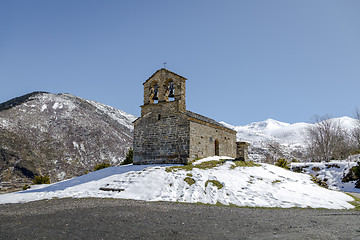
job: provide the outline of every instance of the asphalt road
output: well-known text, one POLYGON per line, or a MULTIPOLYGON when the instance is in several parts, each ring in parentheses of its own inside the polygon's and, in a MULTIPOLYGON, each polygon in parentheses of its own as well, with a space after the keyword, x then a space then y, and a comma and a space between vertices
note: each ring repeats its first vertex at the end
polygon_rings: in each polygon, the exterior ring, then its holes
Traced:
POLYGON ((55 199, 19 204, 0 205, 0 239, 312 239, 360 239, 360 211, 319 210, 311 209, 274 209, 244 208, 163 202, 149 202, 130 200, 98 199, 55 199))

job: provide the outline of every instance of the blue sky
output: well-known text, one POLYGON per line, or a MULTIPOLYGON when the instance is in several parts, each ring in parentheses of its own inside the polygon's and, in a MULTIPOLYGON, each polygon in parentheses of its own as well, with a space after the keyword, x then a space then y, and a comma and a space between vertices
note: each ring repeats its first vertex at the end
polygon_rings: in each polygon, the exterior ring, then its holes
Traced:
POLYGON ((143 95, 142 83, 167 61, 167 68, 187 78, 187 109, 217 120, 236 125, 242 125, 271 118, 285 122, 309 122, 315 114, 319 115, 330 114, 335 117, 352 116, 356 106, 360 107, 360 1, 307 0, 295 1, 281 0, 223 1, 89 1, 72 0, 52 1, 45 0, 19 1, 2 0, 0 6, 0 102, 34 91, 46 91, 54 93, 69 93, 112 106, 139 117, 143 95))

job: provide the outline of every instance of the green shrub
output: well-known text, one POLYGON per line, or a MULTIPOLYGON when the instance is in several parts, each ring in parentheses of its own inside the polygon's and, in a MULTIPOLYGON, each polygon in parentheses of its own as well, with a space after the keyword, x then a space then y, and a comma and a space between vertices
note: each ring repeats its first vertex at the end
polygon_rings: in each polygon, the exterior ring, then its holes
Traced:
POLYGON ((127 154, 126 153, 126 157, 125 160, 120 164, 123 165, 132 164, 133 162, 133 149, 130 148, 127 154))
POLYGON ((33 181, 34 184, 50 184, 50 176, 46 175, 47 176, 38 175, 40 176, 36 175, 35 174, 35 179, 33 181))
POLYGON ((26 190, 31 188, 31 185, 26 184, 23 186, 23 190, 26 190))
POLYGON ((275 164, 277 166, 282 168, 287 169, 289 170, 290 168, 290 164, 286 159, 282 158, 280 158, 280 160, 279 158, 275 164))
POLYGON ((105 162, 95 165, 94 170, 95 171, 106 168, 111 167, 111 164, 107 162, 105 162))

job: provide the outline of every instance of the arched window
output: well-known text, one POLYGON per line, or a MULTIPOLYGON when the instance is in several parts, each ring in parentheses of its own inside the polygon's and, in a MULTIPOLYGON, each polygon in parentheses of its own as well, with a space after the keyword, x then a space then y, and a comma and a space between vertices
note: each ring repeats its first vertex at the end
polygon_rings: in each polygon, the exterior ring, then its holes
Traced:
POLYGON ((166 86, 166 88, 165 97, 166 101, 174 101, 175 99, 175 90, 174 83, 171 79, 171 82, 170 80, 166 86))
POLYGON ((215 141, 215 156, 219 156, 219 141, 217 138, 215 141))
POLYGON ((158 103, 158 83, 154 83, 149 89, 149 99, 150 103, 158 103))

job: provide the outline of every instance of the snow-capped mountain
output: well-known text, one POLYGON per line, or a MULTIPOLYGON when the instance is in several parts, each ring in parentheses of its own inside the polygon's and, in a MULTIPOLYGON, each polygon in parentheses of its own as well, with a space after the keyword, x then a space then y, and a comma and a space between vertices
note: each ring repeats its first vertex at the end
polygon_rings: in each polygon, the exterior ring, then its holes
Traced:
POLYGON ((293 145, 296 144, 302 144, 304 141, 304 129, 310 124, 304 123, 299 123, 291 124, 278 121, 272 119, 268 119, 260 122, 254 122, 244 126, 233 126, 226 123, 222 122, 224 125, 237 131, 237 141, 247 141, 254 145, 258 145, 264 142, 274 141, 283 144, 293 145))
MULTIPOLYGON (((306 145, 306 128, 313 124, 303 122, 291 124, 278 121, 272 119, 268 119, 260 122, 254 122, 244 126, 233 126, 224 122, 220 122, 226 126, 237 131, 237 141, 246 141, 251 144, 250 151, 250 155, 256 160, 263 160, 268 155, 274 155, 275 158, 279 157, 296 158, 301 158, 304 152, 304 149, 306 145), (270 153, 276 148, 277 152, 270 153)), ((350 131, 356 126, 356 120, 347 116, 339 118, 333 118, 332 120, 340 122, 344 129, 350 131)))
POLYGON ((94 165, 104 161, 117 164, 123 160, 128 149, 132 143, 133 122, 136 117, 114 108, 96 102, 83 99, 70 94, 54 94, 42 92, 35 92, 8 101, 0 105, 0 185, 16 185, 23 186, 25 182, 29 182, 36 175, 49 175, 52 181, 57 181, 84 174, 85 171, 93 169, 94 165))

